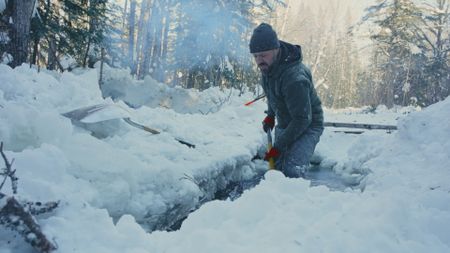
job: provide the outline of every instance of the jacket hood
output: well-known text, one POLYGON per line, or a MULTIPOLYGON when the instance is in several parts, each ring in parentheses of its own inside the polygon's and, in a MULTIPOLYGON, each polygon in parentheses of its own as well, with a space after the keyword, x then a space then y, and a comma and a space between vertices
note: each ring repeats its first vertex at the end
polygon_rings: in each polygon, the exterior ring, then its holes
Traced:
POLYGON ((280 40, 280 52, 277 59, 273 65, 269 70, 268 74, 266 75, 271 76, 279 74, 288 66, 294 63, 298 62, 302 62, 302 56, 301 47, 298 45, 294 45, 280 40))
POLYGON ((295 45, 282 41, 280 41, 280 49, 281 53, 280 60, 280 64, 287 64, 298 61, 302 62, 302 53, 301 48, 299 45, 295 45))

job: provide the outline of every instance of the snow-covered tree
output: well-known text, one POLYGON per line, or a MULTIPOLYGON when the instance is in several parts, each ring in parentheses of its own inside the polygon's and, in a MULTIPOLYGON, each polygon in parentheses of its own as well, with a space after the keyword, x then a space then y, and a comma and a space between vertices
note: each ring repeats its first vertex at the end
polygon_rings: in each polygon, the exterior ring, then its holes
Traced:
POLYGON ((376 90, 375 93, 379 102, 391 106, 398 104, 404 105, 409 104, 409 98, 404 95, 409 89, 413 73, 413 56, 417 42, 417 38, 415 35, 417 28, 421 21, 421 16, 419 8, 410 0, 379 0, 377 4, 372 6, 367 9, 366 19, 374 23, 376 28, 372 30, 370 37, 374 43, 374 49, 372 63, 373 68, 372 75, 374 75, 370 86, 376 90))
POLYGON ((450 95, 450 64, 449 60, 450 50, 450 0, 435 0, 432 4, 428 3, 424 3, 421 9, 423 14, 422 24, 417 28, 418 46, 420 49, 420 58, 423 62, 423 67, 419 70, 423 76, 414 84, 414 88, 421 91, 417 94, 420 100, 425 104, 431 104, 442 100, 450 95))
POLYGON ((381 103, 391 106, 395 104, 403 105, 414 104, 425 106, 444 99, 450 92, 450 84, 448 54, 450 50, 449 27, 449 0, 436 0, 433 5, 428 2, 418 5, 409 0, 393 0, 391 1, 380 1, 375 5, 368 8, 365 19, 372 22, 376 25, 371 38, 375 45, 370 67, 366 74, 367 87, 373 90, 368 92, 372 95, 372 103, 381 103))

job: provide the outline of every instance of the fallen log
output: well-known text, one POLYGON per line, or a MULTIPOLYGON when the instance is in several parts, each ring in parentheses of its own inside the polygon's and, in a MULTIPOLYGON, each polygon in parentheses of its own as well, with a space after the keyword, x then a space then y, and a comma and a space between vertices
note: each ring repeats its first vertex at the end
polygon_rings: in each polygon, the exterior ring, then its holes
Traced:
POLYGON ((364 133, 364 131, 358 130, 354 131, 348 130, 339 131, 341 130, 337 130, 332 132, 337 133, 352 134, 360 134, 364 133))
POLYGON ((397 126, 391 125, 370 124, 356 123, 352 123, 334 122, 324 122, 324 127, 333 127, 340 128, 338 127, 345 128, 356 128, 372 130, 376 129, 379 130, 397 130, 397 126))

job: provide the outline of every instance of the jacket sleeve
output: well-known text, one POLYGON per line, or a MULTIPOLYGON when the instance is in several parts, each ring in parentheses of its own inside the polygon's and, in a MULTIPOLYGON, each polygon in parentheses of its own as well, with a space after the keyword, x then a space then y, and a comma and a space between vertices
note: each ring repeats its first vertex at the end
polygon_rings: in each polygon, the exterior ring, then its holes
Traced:
POLYGON ((312 122, 312 113, 310 93, 311 82, 306 77, 302 76, 300 78, 296 78, 293 80, 282 85, 281 92, 288 111, 291 117, 291 121, 281 135, 277 139, 276 143, 273 146, 282 152, 286 151, 291 145, 296 140, 300 137, 312 122))
POLYGON ((266 113, 268 117, 269 116, 275 119, 275 112, 274 110, 270 105, 268 97, 269 95, 268 96, 269 91, 267 89, 269 88, 265 86, 263 80, 261 82, 261 85, 266 96, 267 105, 267 109, 266 113))
POLYGON ((267 99, 267 108, 268 108, 266 112, 267 116, 271 117, 271 118, 275 119, 275 113, 273 109, 270 105, 267 99))

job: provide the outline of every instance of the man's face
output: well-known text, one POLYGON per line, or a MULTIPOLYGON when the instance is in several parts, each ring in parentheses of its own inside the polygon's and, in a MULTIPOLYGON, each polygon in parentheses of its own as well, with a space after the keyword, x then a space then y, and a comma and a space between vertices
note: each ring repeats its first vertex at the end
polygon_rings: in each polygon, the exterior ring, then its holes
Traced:
POLYGON ((276 58, 279 50, 277 47, 277 49, 273 49, 271 50, 254 53, 253 54, 256 63, 261 72, 267 73, 269 69, 270 66, 272 65, 276 58))

